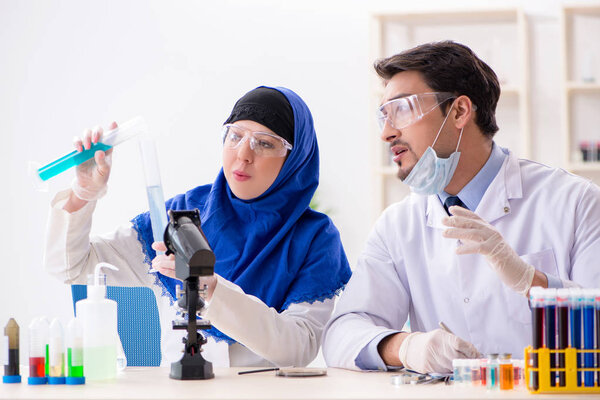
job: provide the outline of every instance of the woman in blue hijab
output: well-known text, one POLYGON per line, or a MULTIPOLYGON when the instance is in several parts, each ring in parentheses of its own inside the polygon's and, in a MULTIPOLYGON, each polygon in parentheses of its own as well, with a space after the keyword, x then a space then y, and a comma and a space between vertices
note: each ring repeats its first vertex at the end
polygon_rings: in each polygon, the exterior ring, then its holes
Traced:
MULTIPOLYGON (((215 276, 203 279, 208 288, 206 317, 214 327, 208 331, 209 343, 205 347, 205 357, 217 365, 248 366, 276 365, 281 366, 304 366, 314 359, 319 349, 322 330, 332 311, 335 297, 349 279, 350 271, 337 229, 327 216, 308 208, 318 184, 319 158, 316 136, 310 111, 301 98, 289 89, 260 87, 244 95, 235 105, 224 126, 223 135, 223 167, 213 184, 197 187, 166 202, 166 209, 179 210, 199 209, 204 233, 216 257, 215 276)), ((180 282, 175 279, 173 256, 157 255, 156 250, 165 251, 163 242, 153 243, 149 212, 134 217, 128 233, 118 235, 122 241, 127 235, 128 247, 135 247, 131 240, 135 238, 138 248, 137 261, 128 260, 126 268, 145 269, 144 284, 152 286, 162 299, 174 310, 175 288, 180 282)), ((172 360, 179 358, 181 349, 180 334, 163 332, 163 342, 178 342, 176 354, 169 355, 169 346, 163 345, 163 355, 172 360)), ((106 182, 110 168, 103 154, 97 154, 95 160, 98 171, 108 166, 108 170, 96 174, 106 182)), ((76 196, 82 191, 76 184, 63 209, 73 214, 72 196, 77 201, 88 195, 76 196)), ((118 251, 118 257, 104 257, 100 260, 120 264, 125 251, 118 251)), ((92 249, 101 247, 107 243, 106 238, 101 241, 91 240, 92 249)), ((84 140, 82 147, 99 139, 101 133, 84 140)), ((87 185, 100 192, 103 185, 87 185)), ((161 312, 161 320, 165 319, 171 312, 161 312)), ((90 267, 67 266, 67 270, 90 267)), ((87 181, 78 175, 78 180, 85 185, 87 181)))

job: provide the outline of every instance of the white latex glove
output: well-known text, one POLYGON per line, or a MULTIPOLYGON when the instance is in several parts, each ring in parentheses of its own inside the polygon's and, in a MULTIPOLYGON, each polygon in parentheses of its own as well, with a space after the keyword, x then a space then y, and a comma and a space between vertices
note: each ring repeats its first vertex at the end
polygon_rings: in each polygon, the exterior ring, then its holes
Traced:
MULTIPOLYGON (((82 200, 89 201, 97 200, 106 194, 107 188, 107 183, 110 173, 112 148, 105 152, 100 150, 96 151, 93 158, 77 166, 76 171, 76 177, 72 183, 72 189, 75 195, 82 200)), ((97 127, 92 130, 89 129, 84 132, 83 138, 74 137, 74 144, 76 148, 80 153, 84 149, 90 149, 91 145, 100 141, 103 133, 102 127, 97 127)), ((110 126, 111 130, 116 128, 117 124, 114 121, 110 126)))
POLYGON ((454 205, 450 210, 452 216, 443 218, 442 223, 450 228, 443 232, 443 237, 458 239, 463 243, 455 249, 457 254, 466 254, 479 253, 485 256, 492 267, 504 283, 520 294, 526 296, 531 286, 535 272, 535 268, 523 261, 513 249, 507 244, 498 230, 471 211, 454 205))
POLYGON ((481 354, 471 343, 467 342, 456 336, 441 329, 437 329, 429 332, 415 332, 408 335, 404 340, 400 346, 399 353, 399 358, 405 368, 413 370, 422 373, 446 373, 452 371, 452 360, 462 358, 480 358, 481 354))
MULTIPOLYGON (((173 254, 168 255, 162 254, 158 254, 152 261, 152 269, 177 280, 175 268, 175 255, 173 254)), ((206 284, 206 301, 211 301, 217 282, 216 274, 211 276, 199 278, 199 287, 201 288, 206 284)), ((164 242, 154 242, 151 247, 157 251, 167 252, 167 249, 164 242)))

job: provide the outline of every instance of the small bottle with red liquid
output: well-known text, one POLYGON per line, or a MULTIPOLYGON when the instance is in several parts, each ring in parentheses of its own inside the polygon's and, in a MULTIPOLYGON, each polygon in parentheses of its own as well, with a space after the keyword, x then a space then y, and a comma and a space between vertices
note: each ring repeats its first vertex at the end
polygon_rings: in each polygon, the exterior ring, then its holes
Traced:
POLYGON ((28 384, 35 385, 46 384, 47 380, 45 368, 46 362, 46 339, 44 336, 44 330, 38 318, 36 318, 29 324, 29 373, 28 384))

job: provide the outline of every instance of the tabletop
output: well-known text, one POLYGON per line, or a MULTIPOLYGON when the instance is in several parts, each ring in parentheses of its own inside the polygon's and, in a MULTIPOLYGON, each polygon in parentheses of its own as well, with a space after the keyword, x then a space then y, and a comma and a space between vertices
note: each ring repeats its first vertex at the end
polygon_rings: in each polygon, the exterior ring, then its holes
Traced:
MULTIPOLYGON (((0 384, 0 399, 84 399, 88 400, 113 399, 208 399, 282 399, 286 400, 303 399, 435 399, 475 399, 484 398, 519 399, 549 398, 549 395, 533 396, 524 387, 509 391, 487 391, 481 387, 466 387, 447 385, 442 383, 427 385, 393 385, 392 380, 393 372, 359 372, 333 368, 328 368, 326 376, 298 378, 277 377, 273 371, 242 375, 238 375, 239 371, 248 370, 252 368, 214 368, 215 378, 209 380, 181 381, 169 379, 169 369, 162 367, 128 367, 118 375, 116 380, 109 382, 89 382, 81 386, 51 385, 29 386, 25 377, 22 384, 0 384)), ((573 398, 572 395, 564 395, 552 394, 551 400, 573 398)), ((577 398, 598 397, 598 395, 578 395, 577 398)))

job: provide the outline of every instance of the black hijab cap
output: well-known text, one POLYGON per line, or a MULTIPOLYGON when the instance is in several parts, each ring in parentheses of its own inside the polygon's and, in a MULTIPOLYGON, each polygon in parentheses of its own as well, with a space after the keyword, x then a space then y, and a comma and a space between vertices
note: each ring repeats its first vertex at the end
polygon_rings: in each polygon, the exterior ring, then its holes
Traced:
POLYGON ((247 93, 236 102, 230 115, 224 124, 233 123, 240 120, 250 120, 261 124, 267 127, 292 145, 294 144, 294 114, 291 106, 284 94, 275 89, 263 87, 259 87, 247 93))

